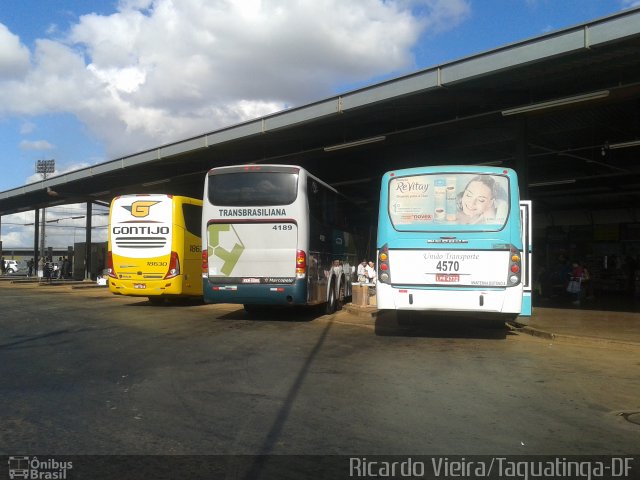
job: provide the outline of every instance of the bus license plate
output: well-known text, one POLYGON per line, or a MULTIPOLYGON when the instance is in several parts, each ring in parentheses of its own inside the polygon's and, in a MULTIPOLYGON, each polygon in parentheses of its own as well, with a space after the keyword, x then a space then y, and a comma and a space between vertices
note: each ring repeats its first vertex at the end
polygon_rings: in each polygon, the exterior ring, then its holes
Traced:
POLYGON ((134 284, 134 289, 146 289, 146 284, 134 284))
POLYGON ((458 274, 436 274, 436 282, 452 283, 459 282, 460 278, 458 274))

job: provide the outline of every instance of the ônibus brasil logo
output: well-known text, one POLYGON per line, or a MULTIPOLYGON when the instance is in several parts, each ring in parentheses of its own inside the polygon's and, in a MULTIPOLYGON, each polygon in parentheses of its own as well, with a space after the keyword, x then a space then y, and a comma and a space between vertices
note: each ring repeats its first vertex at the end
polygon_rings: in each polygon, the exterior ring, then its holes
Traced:
POLYGON ((155 205, 161 202, 157 201, 137 201, 128 206, 123 206, 123 208, 130 212, 132 216, 138 218, 142 218, 148 216, 150 212, 150 208, 155 205))
POLYGON ((67 471, 73 469, 73 462, 67 461, 58 461, 52 458, 42 459, 38 459, 38 457, 20 456, 10 456, 8 460, 9 474, 9 479, 38 479, 63 480, 67 479, 67 471))

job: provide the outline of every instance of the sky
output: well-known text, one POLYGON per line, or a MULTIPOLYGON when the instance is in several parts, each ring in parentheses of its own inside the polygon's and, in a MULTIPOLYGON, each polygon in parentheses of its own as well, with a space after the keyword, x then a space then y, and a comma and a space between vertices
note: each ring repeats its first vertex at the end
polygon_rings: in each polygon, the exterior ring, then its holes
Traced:
MULTIPOLYGON (((0 192, 40 180, 34 168, 38 159, 56 159, 56 175, 153 148, 393 78, 639 6, 638 0, 0 0, 0 192)), ((65 247, 83 239, 83 219, 70 220, 86 209, 83 205, 49 208, 47 220, 60 220, 47 231, 47 245, 65 247)), ((33 211, 1 217, 1 239, 4 247, 32 247, 33 227, 23 225, 33 221, 33 211)), ((95 221, 97 240, 106 234, 106 228, 95 221)))

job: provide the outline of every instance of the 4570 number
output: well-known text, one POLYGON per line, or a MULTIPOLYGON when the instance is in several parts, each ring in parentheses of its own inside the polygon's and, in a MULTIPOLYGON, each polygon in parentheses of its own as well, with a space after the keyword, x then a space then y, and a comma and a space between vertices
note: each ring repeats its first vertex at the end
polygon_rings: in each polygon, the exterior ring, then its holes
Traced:
POLYGON ((436 266, 436 270, 443 272, 455 272, 459 271, 459 262, 457 261, 439 261, 436 266))

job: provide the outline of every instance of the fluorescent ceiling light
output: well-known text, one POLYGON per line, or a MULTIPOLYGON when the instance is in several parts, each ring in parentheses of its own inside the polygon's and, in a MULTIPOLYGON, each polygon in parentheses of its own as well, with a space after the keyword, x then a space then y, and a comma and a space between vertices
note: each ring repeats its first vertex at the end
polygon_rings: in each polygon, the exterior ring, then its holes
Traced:
POLYGON ((568 179, 564 180, 550 181, 545 182, 531 183, 530 182, 529 187, 538 187, 549 186, 567 184, 571 184, 576 183, 576 179, 568 179))
POLYGON ((156 185, 170 182, 171 180, 172 179, 168 178, 166 179, 165 179, 143 183, 142 186, 146 187, 156 185))
POLYGON ((633 140, 635 141, 621 142, 622 143, 609 144, 608 147, 610 149, 629 148, 628 147, 640 146, 640 140, 633 140))
POLYGON ((493 160, 495 161, 490 161, 473 164, 473 165, 478 166, 498 166, 503 164, 503 161, 501 160, 493 160))
POLYGON ((366 178, 362 178, 360 179, 351 180, 336 182, 331 183, 331 186, 337 187, 338 186, 342 186, 358 184, 370 182, 370 181, 374 179, 370 177, 366 178))
POLYGON ((340 144, 332 145, 333 146, 324 147, 324 151, 328 152, 342 149, 354 147, 366 144, 378 142, 386 140, 386 136, 376 136, 378 137, 373 137, 354 141, 340 144))
POLYGON ((603 90, 580 95, 562 98, 548 101, 514 108, 503 110, 501 115, 506 116, 513 115, 535 111, 545 110, 568 105, 604 98, 609 96, 609 90, 603 90))

